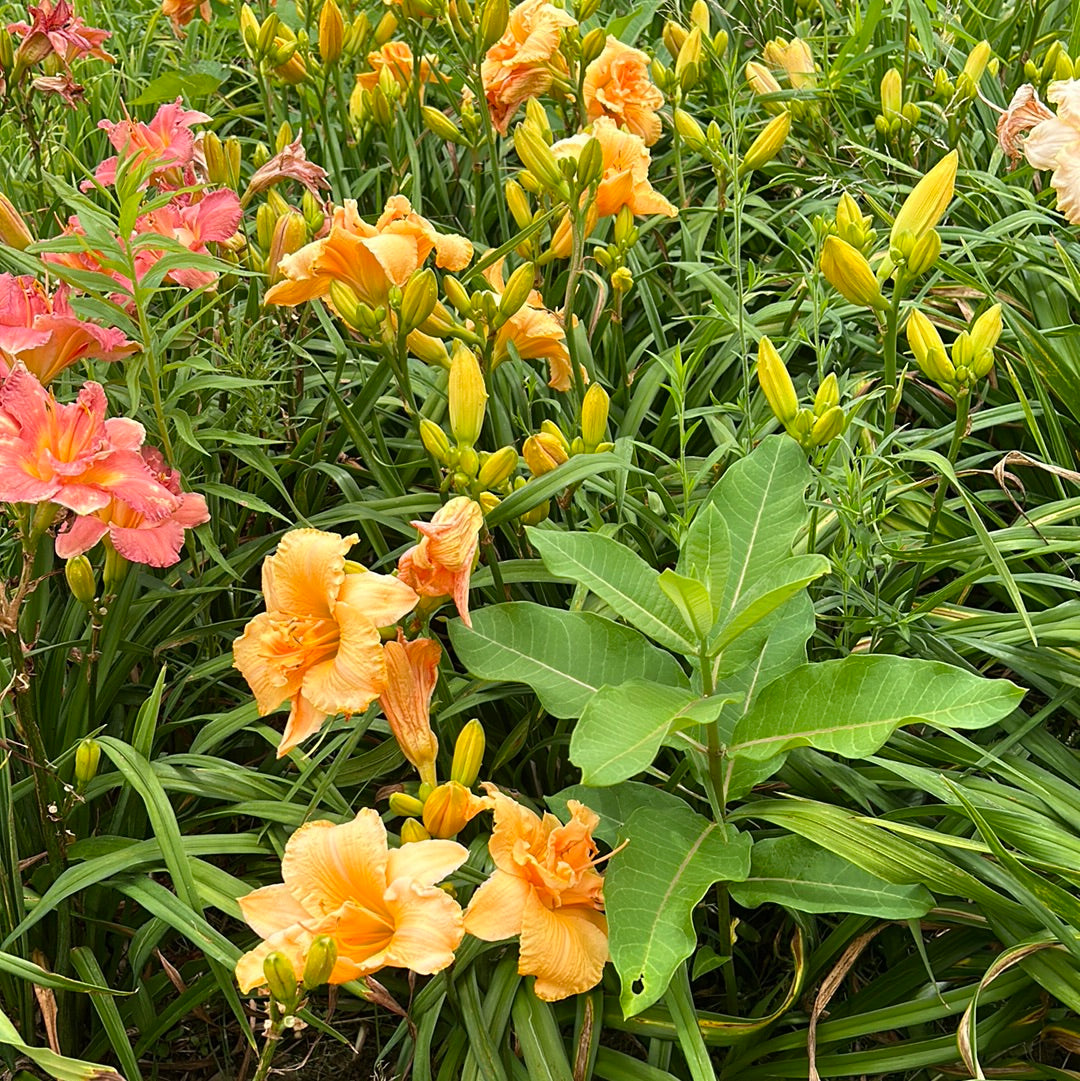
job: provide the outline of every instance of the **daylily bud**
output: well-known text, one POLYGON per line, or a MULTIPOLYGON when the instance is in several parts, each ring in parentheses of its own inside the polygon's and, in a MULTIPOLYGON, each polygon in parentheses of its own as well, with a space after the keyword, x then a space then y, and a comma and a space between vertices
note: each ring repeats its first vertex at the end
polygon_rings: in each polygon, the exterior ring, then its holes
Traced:
POLYGON ((103 571, 103 587, 106 596, 113 596, 127 574, 130 565, 128 560, 119 554, 111 544, 106 544, 105 553, 105 559, 103 571))
POLYGON ((692 6, 690 16, 690 20, 693 25, 701 30, 703 34, 708 34, 710 26, 710 19, 708 6, 705 0, 695 0, 692 6))
POLYGON ((404 332, 408 333, 420 326, 432 313, 438 300, 438 284, 434 271, 429 267, 416 270, 411 276, 404 287, 401 307, 401 321, 404 332))
POLYGON ((512 273, 501 296, 498 307, 498 322, 503 323, 509 320, 525 305, 533 288, 535 277, 535 266, 531 263, 525 263, 512 273))
POLYGON ((228 173, 223 144, 219 136, 214 131, 204 131, 202 135, 201 147, 206 169, 206 175, 209 183, 216 186, 228 186, 228 173))
POLYGON ((450 369, 448 394, 451 431, 459 446, 472 446, 480 436, 485 413, 487 394, 483 374, 475 354, 459 342, 453 352, 450 369))
POLYGON ((308 236, 307 226, 302 215, 291 208, 287 213, 281 216, 276 223, 266 262, 266 269, 268 284, 273 285, 282 278, 279 267, 281 260, 297 251, 307 242, 308 236))
POLYGON ((419 817, 423 810, 423 802, 415 797, 403 792, 393 792, 389 798, 389 809, 396 815, 402 817, 419 817))
POLYGON ((260 59, 258 42, 260 31, 260 25, 254 11, 248 4, 244 4, 241 9, 239 20, 242 38, 246 48, 256 61, 260 59))
POLYGON ((849 244, 835 236, 830 236, 825 239, 820 258, 820 269, 831 285, 852 303, 877 308, 887 307, 887 303, 881 293, 879 285, 872 269, 863 255, 849 244))
POLYGON ((480 486, 486 489, 496 488, 504 484, 518 466, 519 456, 516 448, 508 445, 501 448, 487 457, 481 466, 477 475, 477 481, 480 486))
POLYGON ((863 215, 855 199, 845 191, 839 201, 835 218, 838 236, 856 248, 861 250, 874 238, 874 231, 871 227, 871 216, 863 215))
POLYGON ((779 353, 768 337, 762 337, 759 343, 758 351, 757 374, 759 383, 770 407, 777 419, 786 426, 792 422, 798 413, 798 400, 796 392, 786 367, 779 353))
POLYGON ((473 446, 463 446, 458 448, 457 472, 455 476, 455 480, 461 477, 467 478, 464 487, 468 486, 469 482, 477 477, 479 469, 479 455, 473 446))
POLYGON ((798 90, 811 89, 816 85, 815 73, 815 66, 812 54, 806 42, 800 38, 793 38, 783 52, 783 65, 793 89, 798 90))
POLYGON ((450 275, 446 275, 443 279, 443 290, 450 304, 463 315, 470 317, 474 314, 471 300, 468 293, 458 279, 450 275))
POLYGON ((526 102, 525 110, 526 114, 526 126, 546 144, 550 146, 553 140, 553 135, 545 108, 537 97, 531 97, 526 102))
POLYGON ((443 368, 448 370, 450 366, 450 357, 445 344, 437 337, 433 337, 416 328, 407 337, 407 345, 410 353, 427 364, 443 368))
POLYGON ((344 282, 333 280, 329 288, 329 297, 334 309, 347 324, 355 329, 362 329, 366 321, 363 317, 360 299, 354 290, 344 282))
POLYGON ((900 118, 903 105, 903 87, 901 73, 895 68, 889 68, 881 80, 880 91, 882 114, 888 122, 900 118))
POLYGON ((836 377, 834 373, 829 373, 819 386, 813 405, 813 413, 815 417, 820 418, 830 409, 838 405, 839 401, 839 391, 836 377))
POLYGON ((400 839, 403 844, 412 843, 431 839, 431 835, 421 822, 414 818, 408 818, 403 823, 400 830, 400 839))
POLYGON ((759 96, 780 93, 782 89, 779 83, 766 66, 759 62, 753 61, 746 64, 745 77, 753 93, 759 96))
POLYGON ((258 29, 256 50, 259 58, 268 58, 273 50, 278 29, 281 23, 276 13, 271 12, 258 29))
POLYGON ((586 34, 581 42, 581 64, 586 67, 599 57, 605 48, 607 36, 607 31, 605 27, 595 27, 586 34))
POLYGON ((568 460, 569 456, 568 449, 548 433, 543 431, 526 439, 523 445, 522 454, 531 473, 535 477, 541 476, 551 471, 568 460))
POLYGON ((333 65, 342 55, 344 43, 345 27, 343 15, 335 0, 324 0, 319 19, 318 45, 320 57, 328 65, 333 65))
POLYGON ((677 57, 688 35, 688 31, 675 22, 669 20, 665 23, 662 33, 662 39, 671 57, 677 57))
POLYGON ((227 181, 226 186, 234 190, 238 190, 240 186, 240 172, 242 157, 242 147, 239 139, 233 135, 225 140, 223 147, 225 159, 227 181))
POLYGON ((550 148, 541 138, 524 125, 518 125, 514 134, 514 147, 525 168, 546 187, 555 192, 562 192, 565 188, 565 182, 562 173, 550 148))
POLYGON ((492 492, 488 491, 482 491, 477 498, 477 500, 481 507, 485 516, 495 509, 501 503, 501 499, 492 492))
POLYGON ((977 85, 985 71, 993 51, 989 41, 982 40, 972 49, 967 58, 962 73, 968 77, 973 85, 977 85))
POLYGON ((337 942, 329 935, 319 935, 312 942, 309 948, 304 967, 302 981, 306 989, 313 989, 327 983, 336 964, 338 953, 337 942))
POLYGON ((675 69, 676 77, 681 81, 684 73, 690 65, 699 66, 702 53, 702 31, 696 25, 689 33, 680 48, 676 60, 675 69))
POLYGON ((618 293, 626 293, 632 288, 634 281, 632 272, 625 265, 617 268, 612 274, 611 279, 611 287, 618 293))
POLYGON ((87 607, 92 606, 96 593, 96 580, 94 572, 89 560, 85 555, 80 555, 67 560, 65 566, 65 575, 70 591, 77 601, 87 607))
POLYGON ((605 439, 610 401, 608 394, 600 384, 593 382, 584 395, 581 412, 581 425, 582 437, 586 450, 590 452, 605 439))
POLYGON ((837 436, 843 428, 844 420, 844 411, 837 406, 833 406, 824 412, 814 423, 810 433, 810 440, 814 446, 821 446, 827 443, 837 436))
POLYGON ((994 363, 993 351, 1000 337, 1003 328, 1000 304, 995 304, 975 320, 969 330, 974 354, 972 362, 972 369, 977 378, 987 375, 994 363))
POLYGON ((88 783, 97 775, 101 754, 101 745, 95 740, 91 738, 85 738, 80 743, 76 750, 74 772, 75 783, 78 791, 83 791, 88 783))
POLYGON ((259 206, 256 212, 256 239, 259 246, 264 252, 268 252, 273 239, 273 235, 278 216, 273 207, 265 203, 259 206))
POLYGON ((603 151, 598 139, 590 137, 582 149, 578 158, 577 169, 577 178, 582 188, 586 188, 599 181, 603 175, 603 151))
POLYGON ((969 331, 962 331, 954 341, 951 350, 951 359, 956 371, 956 382, 967 383, 970 370, 973 366, 975 355, 969 331))
POLYGON ((907 257, 906 266, 908 272, 913 275, 920 275, 931 269, 937 261, 941 251, 941 239, 936 230, 931 230, 914 242, 907 257))
POLYGON ((446 141, 461 145, 467 145, 467 140, 459 128, 439 109, 426 105, 421 108, 422 117, 427 128, 438 137, 446 141))
POLYGON ((485 733, 482 723, 474 717, 462 729, 455 744, 450 779, 467 788, 471 788, 478 777, 485 748, 485 733))
POLYGON ((562 430, 557 423, 549 419, 545 419, 541 424, 541 432, 546 434, 554 438, 568 455, 570 452, 570 444, 565 433, 562 430))
POLYGON ((438 424, 427 418, 420 418, 420 434, 423 445, 428 452, 440 465, 449 465, 450 443, 444 431, 438 424))
POLYGON ((33 242, 33 237, 24 220, 7 197, 0 193, 0 242, 18 250, 23 250, 33 242))
POLYGON ((957 150, 952 150, 946 155, 922 178, 911 192, 895 217, 890 237, 891 243, 904 232, 912 234, 916 240, 936 226, 944 214, 953 195, 958 158, 957 150))
POLYGON ((940 384, 952 384, 956 377, 955 368, 948 358, 940 334, 927 317, 919 309, 914 309, 910 314, 906 327, 906 334, 909 345, 921 370, 929 377, 940 384))
POLYGON ((459 782, 451 781, 436 787, 424 804, 423 824, 426 829, 434 838, 451 838, 461 831, 470 819, 470 805, 474 798, 471 792, 459 782))
POLYGON ((391 39, 399 26, 396 18, 391 11, 386 11, 376 26, 373 37, 374 42, 376 46, 381 46, 391 39))
POLYGON ((507 205, 519 229, 524 229, 532 223, 532 213, 526 193, 520 184, 514 180, 508 180, 504 188, 507 205))
POLYGON ((264 958, 263 968, 264 976, 272 998, 289 1012, 296 1006, 298 980, 291 962, 283 952, 274 950, 264 958))
POLYGON ((786 110, 770 121, 750 146, 742 162, 742 170, 748 172, 758 169, 769 162, 778 154, 789 134, 791 125, 791 113, 786 110))
POLYGON ((485 51, 498 42, 505 32, 508 24, 510 11, 508 0, 485 0, 480 19, 480 35, 482 47, 485 51))
POLYGON ((700 152, 706 148, 707 144, 706 136, 704 131, 693 117, 683 109, 676 107, 673 111, 674 126, 680 137, 693 151, 700 152))
POLYGON ((717 57, 723 57, 726 53, 729 42, 729 35, 726 29, 719 29, 712 39, 713 50, 717 57))

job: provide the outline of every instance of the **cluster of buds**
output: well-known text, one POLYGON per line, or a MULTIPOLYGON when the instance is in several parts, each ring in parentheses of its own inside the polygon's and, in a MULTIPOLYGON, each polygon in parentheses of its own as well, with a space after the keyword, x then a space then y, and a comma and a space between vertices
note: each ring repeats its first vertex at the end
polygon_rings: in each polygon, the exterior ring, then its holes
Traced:
POLYGON ((873 245, 873 231, 868 229, 869 220, 863 217, 853 199, 846 195, 837 214, 837 228, 827 236, 822 247, 819 266, 827 281, 848 300, 857 305, 881 310, 890 306, 882 291, 882 284, 891 276, 904 290, 910 281, 930 270, 940 256, 941 240, 936 228, 952 198, 958 158, 956 151, 951 151, 926 174, 911 191, 896 216, 890 233, 888 253, 880 261, 876 275, 864 251, 873 245), (839 225, 842 217, 845 224, 843 233, 839 225))
POLYGON ((823 240, 828 236, 834 235, 864 255, 869 253, 875 245, 877 233, 872 224, 872 216, 863 214, 857 201, 846 191, 841 197, 834 218, 828 219, 821 215, 814 217, 813 226, 816 234, 823 240))
POLYGON ((804 40, 796 37, 790 40, 778 37, 765 44, 763 55, 767 73, 779 91, 781 85, 775 76, 780 75, 787 83, 794 95, 788 103, 788 108, 796 120, 810 119, 819 115, 819 107, 815 99, 817 88, 816 66, 810 48, 804 40))
POLYGON ((845 414, 839 403, 839 393, 836 377, 831 372, 820 384, 811 407, 800 407, 799 399, 789 373, 779 353, 768 337, 764 337, 759 341, 757 368, 758 381, 773 413, 791 436, 808 452, 827 444, 844 430, 845 414))
POLYGON ((271 190, 256 212, 255 243, 248 246, 248 262, 251 269, 265 274, 269 287, 281 280, 279 266, 282 259, 303 247, 322 226, 326 217, 319 203, 310 192, 305 192, 299 209, 289 204, 278 192, 271 190))
MULTIPOLYGON (((934 95, 946 102, 969 103, 978 96, 978 85, 983 75, 989 68, 992 74, 996 74, 997 61, 992 58, 992 48, 988 41, 984 40, 974 46, 966 58, 963 69, 954 82, 943 68, 936 69, 933 80, 934 95)), ((1070 73, 1067 77, 1071 78, 1071 63, 1068 69, 1070 73)))
POLYGON ((1055 40, 1048 48, 1041 62, 1029 59, 1025 62, 1024 69, 1025 81, 1032 83, 1040 90, 1044 90, 1050 82, 1080 78, 1080 55, 1075 61, 1071 59, 1062 41, 1055 40))
POLYGON ((298 976, 292 962, 286 954, 277 950, 268 953, 263 962, 263 975, 270 994, 270 1015, 272 1023, 283 1028, 294 1028, 296 1012, 302 1007, 307 993, 329 982, 337 961, 338 949, 336 941, 330 935, 321 935, 314 938, 307 952, 302 973, 298 976))
POLYGON ((307 33, 302 29, 296 34, 279 19, 276 13, 272 12, 260 23, 251 7, 246 4, 241 8, 240 23, 242 39, 248 55, 264 72, 273 74, 284 82, 294 86, 303 83, 309 76, 308 62, 313 59, 309 54, 307 33))
POLYGON ((674 63, 671 68, 655 58, 650 69, 653 80, 662 92, 677 104, 698 85, 704 73, 715 69, 728 48, 729 35, 723 28, 710 37, 710 17, 706 0, 695 0, 690 13, 690 27, 686 28, 671 20, 666 22, 663 31, 663 42, 674 63))
POLYGON ((955 399, 970 392, 974 385, 991 371, 994 365, 994 350, 1002 331, 1001 304, 994 304, 974 321, 968 330, 962 331, 955 340, 948 355, 938 331, 928 317, 918 309, 912 310, 907 323, 906 332, 909 345, 921 371, 955 399))
POLYGON ((475 815, 487 807, 487 801, 471 792, 478 778, 485 750, 486 738, 482 723, 474 717, 463 727, 455 743, 450 780, 440 784, 422 782, 414 794, 403 791, 394 792, 389 798, 390 811, 405 819, 400 830, 402 844, 433 838, 447 839, 456 836, 475 815))
POLYGON ((582 403, 580 421, 580 433, 570 438, 553 420, 544 420, 539 432, 526 438, 522 451, 522 455, 532 476, 538 477, 550 472, 576 455, 609 452, 615 445, 607 440, 607 428, 610 400, 605 390, 596 382, 589 386, 582 403))
POLYGON ((904 103, 904 88, 901 73, 895 68, 889 68, 881 80, 880 89, 881 112, 875 119, 875 125, 878 132, 882 137, 898 145, 908 140, 921 115, 921 110, 912 102, 904 103))
POLYGON ((445 473, 441 491, 452 490, 477 500, 487 513, 500 502, 500 495, 509 493, 511 480, 518 467, 518 453, 512 445, 505 446, 492 453, 477 450, 475 445, 480 437, 486 410, 487 391, 483 374, 475 352, 459 342, 455 347, 451 361, 448 380, 448 395, 450 426, 454 442, 450 441, 442 427, 426 417, 420 420, 420 433, 423 444, 445 473))
POLYGON ((615 293, 620 296, 629 291, 633 284, 633 275, 627 265, 628 254, 637 243, 640 236, 639 231, 634 222, 634 217, 629 207, 623 206, 615 218, 612 234, 612 242, 603 247, 598 247, 593 253, 593 257, 607 275, 615 293))
POLYGON ((580 205, 591 188, 600 182, 603 171, 603 154, 598 139, 589 138, 577 156, 567 156, 557 160, 551 148, 553 136, 544 108, 536 98, 530 98, 526 104, 526 120, 515 128, 513 138, 514 148, 524 167, 517 180, 525 190, 538 197, 545 196, 568 207, 580 205))
POLYGON ((425 126, 434 136, 446 142, 475 149, 479 146, 484 136, 481 119, 476 110, 474 96, 466 89, 463 93, 457 123, 444 112, 434 106, 426 105, 421 106, 421 113, 425 126))

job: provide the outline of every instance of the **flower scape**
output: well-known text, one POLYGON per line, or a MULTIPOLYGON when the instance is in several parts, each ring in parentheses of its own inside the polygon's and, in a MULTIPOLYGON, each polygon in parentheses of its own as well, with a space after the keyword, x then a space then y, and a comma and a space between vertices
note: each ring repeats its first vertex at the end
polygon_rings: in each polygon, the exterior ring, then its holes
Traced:
POLYGON ((1080 46, 1075 0, 1003 5, 737 0, 260 0, 10 0, 0 16, 0 1008, 0 1079, 75 1081, 325 1081, 775 1081, 779 1078, 1068 1078, 1080 1076, 1077 579, 1080 571, 1080 46))

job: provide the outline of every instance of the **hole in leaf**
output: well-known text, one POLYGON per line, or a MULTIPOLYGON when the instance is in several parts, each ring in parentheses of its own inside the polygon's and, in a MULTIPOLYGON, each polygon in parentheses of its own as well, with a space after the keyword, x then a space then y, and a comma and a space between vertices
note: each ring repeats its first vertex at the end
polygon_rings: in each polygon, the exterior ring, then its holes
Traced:
POLYGON ((633 983, 631 989, 634 995, 638 995, 642 994, 646 988, 642 977, 640 975, 633 983))

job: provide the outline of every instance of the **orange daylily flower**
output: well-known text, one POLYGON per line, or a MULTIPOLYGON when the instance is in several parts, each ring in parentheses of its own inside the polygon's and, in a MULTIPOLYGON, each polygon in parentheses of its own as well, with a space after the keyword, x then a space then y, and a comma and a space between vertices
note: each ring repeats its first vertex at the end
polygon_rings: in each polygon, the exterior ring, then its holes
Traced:
MULTIPOLYGON (((549 386, 560 391, 567 391, 571 384, 572 371, 564 326, 557 315, 545 307, 540 293, 533 289, 524 304, 497 332, 492 359, 494 366, 511 357, 507 346, 512 343, 521 359, 546 359, 549 366, 549 386)), ((502 268, 503 259, 484 270, 484 275, 500 300, 505 287, 502 268)))
POLYGON ((423 825, 434 838, 453 838, 478 814, 492 809, 493 802, 490 796, 478 797, 467 786, 452 780, 435 788, 425 801, 423 809, 423 825))
MULTIPOLYGON (((632 132, 622 131, 608 116, 596 118, 590 132, 599 142, 602 150, 603 172, 596 198, 597 214, 602 217, 614 215, 624 206, 628 206, 635 216, 661 214, 672 217, 677 216, 677 210, 670 202, 652 188, 648 176, 651 157, 643 139, 632 132)), ((579 156, 589 137, 588 133, 583 133, 555 142, 551 148, 556 159, 579 156)))
POLYGON ((460 235, 439 233, 427 219, 415 213, 405 196, 395 195, 388 200, 383 214, 373 227, 359 217, 356 200, 346 200, 343 206, 334 208, 329 234, 303 247, 281 261, 278 268, 285 278, 267 292, 264 303, 291 307, 316 298, 327 298, 332 282, 339 281, 351 287, 359 298, 373 308, 384 305, 391 285, 404 287, 410 277, 434 251, 437 266, 454 271, 462 270, 470 262, 473 252, 471 243, 460 235))
POLYGON ((583 83, 583 100, 588 118, 594 120, 602 116, 608 117, 642 139, 646 146, 651 146, 661 137, 661 122, 657 111, 664 103, 663 93, 652 83, 649 75, 650 59, 645 53, 608 35, 603 53, 586 68, 583 83))
MULTIPOLYGON (((356 74, 356 85, 371 92, 378 83, 381 74, 384 69, 388 70, 403 91, 408 89, 413 85, 417 72, 413 54, 409 44, 403 41, 392 41, 384 43, 379 50, 369 53, 367 59, 370 71, 356 74)), ((421 87, 432 79, 431 63, 425 55, 419 59, 419 83, 421 87)))
POLYGON ((589 990, 599 982, 608 956, 607 924, 603 912, 602 877, 595 870, 597 847, 591 835, 600 818, 578 801, 568 800, 571 820, 566 826, 548 812, 540 817, 487 783, 483 786, 494 801, 494 827, 488 847, 497 869, 476 891, 465 913, 465 931, 489 942, 520 936, 518 973, 536 976, 535 992, 542 1000, 555 1001, 589 990))
POLYGON ((288 532, 262 567, 262 586, 267 610, 251 620, 233 646, 235 664, 253 691, 260 715, 265 715, 290 702, 290 713, 277 754, 281 756, 321 728, 328 716, 360 713, 388 687, 386 663, 378 628, 395 623, 416 606, 417 594, 400 579, 368 571, 344 557, 358 539, 312 529, 299 529, 288 532))
POLYGON ((380 696, 380 704, 396 740, 406 758, 417 770, 422 780, 434 786, 437 782, 435 768, 439 742, 430 725, 430 703, 437 679, 441 648, 438 642, 423 637, 407 642, 399 629, 397 641, 386 642, 384 648, 387 676, 386 688, 380 696))
POLYGON ((472 627, 468 611, 468 592, 471 573, 476 557, 480 531, 483 525, 483 511, 479 504, 466 496, 452 498, 433 517, 430 523, 415 521, 409 523, 421 532, 422 539, 399 558, 398 577, 422 597, 452 597, 458 612, 466 626, 472 627))
POLYGON ((550 89, 555 73, 566 73, 565 61, 557 53, 562 29, 577 25, 574 17, 544 0, 525 0, 511 11, 506 29, 501 39, 489 49, 482 64, 481 75, 494 127, 505 136, 514 113, 529 98, 544 94, 550 89))
POLYGON ((456 901, 436 885, 467 859, 467 849, 450 840, 419 841, 389 851, 385 828, 376 810, 368 808, 343 825, 318 820, 301 826, 288 841, 282 862, 282 883, 261 888, 238 899, 244 918, 264 942, 241 957, 236 967, 236 978, 244 994, 264 985, 263 961, 273 950, 284 953, 297 973, 302 972, 308 951, 315 937, 329 935, 337 944, 337 960, 327 982, 337 985, 375 972, 384 967, 401 967, 425 975, 447 968, 463 936, 461 910, 456 901))
POLYGON ((162 13, 171 20, 175 32, 179 35, 182 28, 192 21, 197 12, 205 22, 209 22, 212 14, 209 0, 162 0, 162 13))

